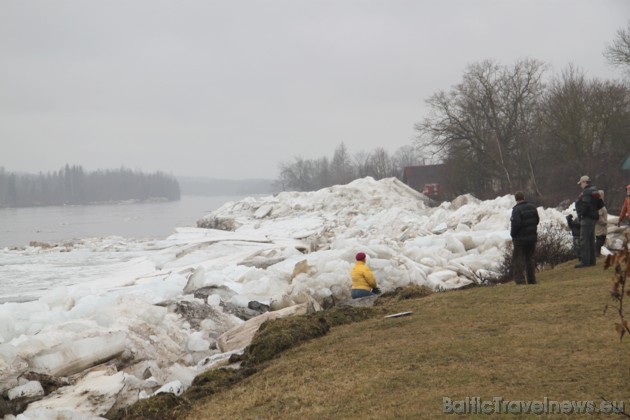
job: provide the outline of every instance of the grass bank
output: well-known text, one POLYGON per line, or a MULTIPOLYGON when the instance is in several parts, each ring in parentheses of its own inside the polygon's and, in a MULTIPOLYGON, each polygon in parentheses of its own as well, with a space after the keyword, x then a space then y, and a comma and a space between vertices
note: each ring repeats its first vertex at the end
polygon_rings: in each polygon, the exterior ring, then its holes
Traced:
POLYGON ((608 294, 612 272, 603 270, 603 260, 598 266, 576 270, 571 262, 539 274, 539 285, 529 286, 509 284, 432 294, 426 297, 387 301, 378 307, 378 316, 349 324, 333 326, 326 334, 285 351, 233 385, 193 401, 180 415, 189 419, 224 418, 291 418, 310 419, 333 418, 432 418, 443 416, 443 397, 459 400, 476 396, 487 402, 498 396, 506 400, 541 401, 546 397, 551 400, 594 401, 597 408, 603 397, 613 401, 625 401, 626 412, 630 412, 630 374, 627 361, 630 342, 628 336, 621 343, 613 327, 617 318, 608 294), (412 310, 411 316, 387 319, 381 315, 412 310), (612 306, 605 314, 607 303, 612 306))

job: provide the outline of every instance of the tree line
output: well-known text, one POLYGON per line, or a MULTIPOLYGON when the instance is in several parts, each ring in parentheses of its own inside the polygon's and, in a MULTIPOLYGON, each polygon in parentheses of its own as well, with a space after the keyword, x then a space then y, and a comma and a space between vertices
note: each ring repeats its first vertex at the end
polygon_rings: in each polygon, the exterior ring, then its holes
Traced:
POLYGON ((378 180, 383 178, 392 177, 402 178, 404 167, 418 165, 419 161, 416 151, 412 145, 407 145, 400 148, 391 156, 384 148, 378 147, 371 152, 359 151, 351 154, 343 142, 335 150, 332 158, 324 157, 313 159, 305 159, 301 157, 295 157, 293 161, 280 163, 280 174, 274 185, 275 190, 311 191, 339 184, 346 184, 356 179, 370 176, 378 180))
POLYGON ((93 172, 85 172, 81 166, 75 165, 71 166, 67 165, 63 168, 48 174, 39 173, 38 175, 9 172, 0 166, 0 207, 20 207, 54 205, 72 205, 114 201, 135 200, 164 199, 171 201, 180 200, 180 190, 178 182, 173 176, 158 172, 148 174, 124 168, 113 170, 100 170, 93 172))
MULTIPOLYGON (((627 81, 588 79, 580 69, 570 66, 559 75, 546 78, 547 64, 536 60, 523 59, 508 67, 488 60, 472 64, 465 69, 461 82, 447 91, 438 91, 428 99, 430 114, 415 126, 419 135, 415 146, 434 153, 449 165, 453 190, 460 193, 472 192, 482 199, 521 190, 542 204, 555 205, 568 197, 575 198, 577 180, 582 175, 589 175, 596 186, 606 191, 608 204, 620 203, 629 174, 620 169, 630 150, 630 87, 627 81)), ((615 40, 605 48, 604 55, 610 64, 618 66, 630 76, 630 21, 627 28, 619 30, 615 40)))
POLYGON ((279 189, 312 190, 370 175, 377 179, 388 176, 401 177, 403 168, 424 159, 444 163, 448 169, 448 190, 455 194, 472 193, 482 200, 523 190, 531 201, 553 207, 565 199, 574 199, 579 192, 577 181, 581 175, 589 175, 596 186, 606 191, 607 205, 619 205, 630 175, 620 168, 630 152, 630 24, 627 28, 618 31, 617 36, 604 53, 610 64, 621 67, 629 77, 625 81, 588 79, 580 69, 570 66, 558 75, 547 76, 548 65, 535 59, 523 59, 510 66, 487 60, 471 64, 464 70, 461 82, 447 90, 439 90, 427 99, 429 111, 426 117, 415 125, 417 137, 410 147, 404 147, 391 157, 383 148, 370 153, 361 152, 351 157, 343 144, 336 150, 332 160, 325 158, 310 160, 295 158, 293 162, 280 164, 279 189))
POLYGON ((534 200, 549 205, 556 205, 562 200, 580 193, 575 184, 581 175, 588 174, 597 186, 612 193, 609 198, 619 194, 627 182, 627 175, 620 169, 630 150, 630 88, 620 81, 589 79, 578 69, 570 67, 545 83, 546 64, 526 58, 511 66, 503 66, 491 61, 485 61, 467 66, 461 82, 447 91, 439 91, 429 98, 430 113, 416 128, 419 135, 415 143, 417 147, 434 154, 449 166, 451 190, 460 193, 470 192, 483 199, 522 190, 534 200))

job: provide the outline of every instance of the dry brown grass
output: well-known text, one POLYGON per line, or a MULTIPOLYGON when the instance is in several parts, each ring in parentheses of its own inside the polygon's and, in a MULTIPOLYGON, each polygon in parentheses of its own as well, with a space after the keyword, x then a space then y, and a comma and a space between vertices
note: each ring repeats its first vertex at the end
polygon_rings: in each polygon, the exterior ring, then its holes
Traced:
POLYGON ((611 400, 625 400, 627 412, 630 405, 630 376, 625 360, 630 343, 619 341, 614 329, 615 312, 603 313, 604 308, 610 300, 607 293, 612 273, 603 270, 601 263, 598 267, 576 270, 568 263, 539 274, 539 284, 534 286, 518 286, 511 284, 434 294, 423 298, 389 302, 384 306, 389 312, 414 311, 411 316, 390 319, 376 318, 332 328, 328 334, 286 351, 262 369, 230 388, 195 402, 187 419, 223 418, 256 418, 260 419, 291 418, 442 418, 442 397, 449 397, 455 400, 478 396, 487 401, 499 395, 508 400, 595 400, 598 404, 602 396, 611 400))

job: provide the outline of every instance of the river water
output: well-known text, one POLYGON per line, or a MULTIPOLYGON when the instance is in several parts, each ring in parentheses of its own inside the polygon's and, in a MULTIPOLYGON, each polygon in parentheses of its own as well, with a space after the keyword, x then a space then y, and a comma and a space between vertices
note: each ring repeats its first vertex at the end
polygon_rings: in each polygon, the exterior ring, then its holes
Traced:
POLYGON ((175 227, 184 227, 195 226, 198 219, 227 202, 240 200, 245 196, 182 196, 181 200, 172 202, 136 203, 128 203, 76 206, 59 206, 0 209, 0 247, 27 246, 31 241, 52 242, 76 239, 111 236, 119 236, 127 238, 150 239, 162 239, 173 233, 175 227))
POLYGON ((245 196, 184 196, 178 202, 133 203, 81 206, 58 206, 30 208, 0 209, 0 304, 7 302, 22 302, 35 300, 52 289, 80 284, 87 288, 90 283, 98 284, 98 288, 115 287, 121 278, 132 277, 155 270, 150 258, 155 252, 155 244, 174 233, 176 227, 194 227, 198 219, 227 202, 241 200, 245 196), (64 244, 49 249, 45 247, 27 247, 31 241, 54 244, 64 244))

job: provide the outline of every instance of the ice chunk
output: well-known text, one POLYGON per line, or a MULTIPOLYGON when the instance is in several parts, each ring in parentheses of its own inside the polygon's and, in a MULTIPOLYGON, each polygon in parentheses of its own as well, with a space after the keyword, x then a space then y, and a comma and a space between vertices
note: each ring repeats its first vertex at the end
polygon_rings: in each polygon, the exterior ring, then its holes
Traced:
POLYGON ((13 363, 13 362, 17 356, 17 351, 16 349, 13 345, 9 344, 0 344, 0 360, 9 365, 13 363))
POLYGON ((263 205, 254 213, 254 217, 258 219, 261 219, 270 215, 273 209, 273 207, 269 205, 263 205))
POLYGON ((19 386, 8 391, 8 396, 9 400, 12 400, 18 398, 30 397, 43 396, 44 392, 43 388, 40 382, 36 381, 30 381, 23 385, 19 386))
POLYGON ((446 223, 442 222, 437 225, 432 229, 432 233, 436 234, 440 234, 444 233, 448 230, 448 226, 446 223))
POLYGON ((188 337, 187 347, 189 350, 194 352, 205 351, 209 349, 210 343, 204 339, 204 334, 201 332, 194 332, 188 337))
POLYGON ((30 404, 27 411, 23 413, 25 419, 85 419, 102 418, 96 416, 103 416, 109 411, 116 401, 116 395, 124 388, 126 375, 123 371, 111 375, 109 370, 96 370, 89 373, 74 386, 60 388, 48 397, 30 404), (52 411, 56 416, 48 416, 52 411), (71 415, 62 414, 68 411, 71 415))
POLYGON ((221 302, 221 297, 217 294, 211 294, 213 295, 209 295, 207 299, 207 304, 211 306, 219 306, 221 302))
POLYGON ((452 281, 458 278, 457 273, 451 270, 440 270, 432 273, 428 276, 429 280, 437 282, 445 283, 450 280, 452 281))
POLYGON ((10 341, 15 335, 15 326, 13 318, 8 314, 0 313, 0 343, 4 343, 10 341))
POLYGON ((48 350, 44 350, 32 358, 29 362, 31 368, 42 371, 53 376, 67 376, 81 371, 87 368, 111 359, 119 355, 125 350, 126 332, 116 332, 101 336, 87 338, 68 343, 58 345, 48 350))
POLYGON ((221 353, 206 357, 199 361, 196 366, 196 372, 202 372, 220 367, 225 366, 229 364, 230 357, 234 354, 242 354, 244 349, 237 349, 232 351, 221 353))
POLYGON ((157 395, 161 393, 170 393, 174 394, 178 396, 182 394, 184 390, 184 386, 183 385, 179 380, 175 380, 164 385, 156 391, 155 391, 153 395, 157 395))
POLYGON ((169 378, 173 378, 173 380, 179 380, 182 384, 183 388, 188 388, 191 384, 197 374, 196 367, 191 367, 183 366, 178 363, 174 364, 167 369, 170 373, 169 378))
POLYGON ((55 308, 63 310, 70 310, 74 306, 75 302, 74 297, 69 294, 69 287, 58 287, 40 298, 40 301, 46 303, 51 309, 55 308))
POLYGON ((17 351, 18 356, 27 359, 41 352, 49 347, 45 342, 38 338, 34 337, 24 336, 24 335, 12 341, 12 343, 15 347, 17 351))
POLYGON ((183 292, 189 294, 202 287, 206 285, 204 284, 205 280, 205 271, 203 266, 198 266, 189 278, 185 287, 184 288, 183 292))
POLYGON ((249 303, 251 299, 250 300, 247 296, 239 295, 234 295, 231 299, 231 303, 232 303, 237 306, 247 308, 249 303))
POLYGON ((447 249, 452 253, 456 255, 461 255, 465 254, 466 250, 464 245, 456 238, 452 236, 447 236, 445 239, 446 250, 447 249))
POLYGON ((153 305, 146 305, 143 309, 139 314, 139 318, 145 321, 150 324, 155 325, 160 325, 168 312, 168 309, 164 307, 153 305))

